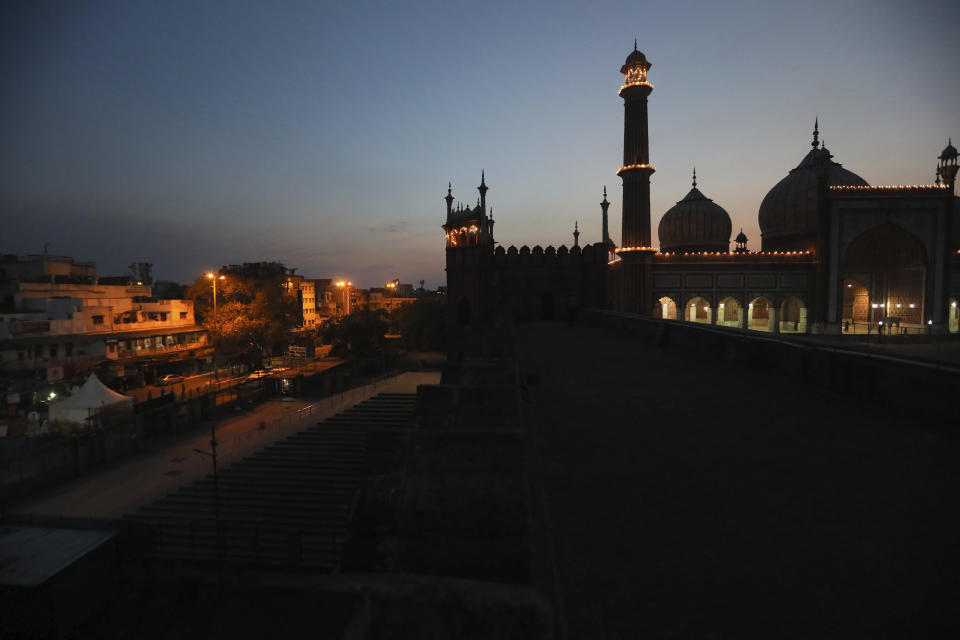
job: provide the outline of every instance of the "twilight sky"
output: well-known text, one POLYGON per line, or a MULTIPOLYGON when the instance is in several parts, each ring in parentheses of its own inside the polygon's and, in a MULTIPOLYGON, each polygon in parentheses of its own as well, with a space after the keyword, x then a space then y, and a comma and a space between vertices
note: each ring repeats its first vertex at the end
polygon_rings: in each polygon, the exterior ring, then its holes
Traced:
POLYGON ((696 164, 700 189, 731 213, 735 234, 741 226, 758 250, 757 211, 763 195, 808 152, 814 116, 835 159, 873 184, 929 184, 948 136, 960 139, 959 6, 952 2, 683 2, 382 2, 49 1, 4 2, 0 17, 0 253, 53 253, 96 262, 103 275, 120 274, 131 261, 153 261, 155 278, 184 281, 221 264, 278 259, 309 277, 350 278, 362 286, 381 286, 387 279, 443 284, 443 199, 449 179, 459 200, 475 203, 481 168, 485 169, 499 243, 571 245, 574 220, 581 221, 581 243, 599 241, 601 187, 608 186, 612 237, 619 243, 623 111, 618 72, 636 37, 652 65, 650 111, 653 235, 662 214, 689 190, 690 170, 696 164))

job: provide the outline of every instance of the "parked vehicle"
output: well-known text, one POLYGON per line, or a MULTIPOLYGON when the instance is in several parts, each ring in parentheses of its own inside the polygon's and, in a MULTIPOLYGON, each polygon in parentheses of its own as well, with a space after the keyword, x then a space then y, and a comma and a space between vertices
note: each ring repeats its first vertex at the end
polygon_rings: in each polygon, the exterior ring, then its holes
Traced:
POLYGON ((180 375, 176 374, 168 374, 162 377, 161 377, 157 384, 161 386, 169 385, 184 382, 184 377, 180 375))

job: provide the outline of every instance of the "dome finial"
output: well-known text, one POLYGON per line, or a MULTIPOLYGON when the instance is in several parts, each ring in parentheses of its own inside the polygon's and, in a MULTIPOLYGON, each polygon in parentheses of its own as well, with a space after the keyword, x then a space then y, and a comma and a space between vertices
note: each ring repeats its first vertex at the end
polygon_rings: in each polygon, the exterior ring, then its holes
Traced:
POLYGON ((815 119, 815 125, 813 133, 813 140, 811 144, 814 149, 818 148, 818 139, 819 135, 818 126, 818 115, 815 119))
POLYGON ((694 165, 693 170, 692 186, 696 189, 697 184, 696 177, 696 170, 694 165))
POLYGON ((634 50, 635 51, 637 51, 638 50, 637 45, 637 38, 635 35, 634 50))

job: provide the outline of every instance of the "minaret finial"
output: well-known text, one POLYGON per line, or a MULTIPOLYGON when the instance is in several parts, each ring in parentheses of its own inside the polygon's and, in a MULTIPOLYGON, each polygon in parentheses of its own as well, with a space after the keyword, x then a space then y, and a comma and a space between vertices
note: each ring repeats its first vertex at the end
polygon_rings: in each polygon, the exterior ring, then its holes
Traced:
POLYGON ((696 170, 694 165, 693 170, 692 186, 696 189, 697 184, 696 177, 696 170))
POLYGON ((481 185, 485 185, 485 171, 486 170, 482 169, 482 174, 481 185))
POLYGON ((815 125, 813 133, 813 140, 811 144, 814 149, 818 148, 818 139, 819 135, 818 126, 818 115, 815 119, 815 125))
POLYGON ((605 184, 603 188, 603 194, 605 200, 607 196, 607 192, 605 184))
POLYGON ((637 51, 638 50, 637 45, 637 38, 635 35, 634 50, 635 51, 637 51))

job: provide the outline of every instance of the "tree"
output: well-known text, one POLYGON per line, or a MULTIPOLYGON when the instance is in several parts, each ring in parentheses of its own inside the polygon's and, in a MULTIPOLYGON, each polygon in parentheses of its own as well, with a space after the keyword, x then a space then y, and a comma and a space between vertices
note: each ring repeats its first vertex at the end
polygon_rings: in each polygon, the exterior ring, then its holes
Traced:
POLYGON ((391 330, 402 335, 401 341, 404 347, 411 350, 428 351, 441 351, 446 349, 446 326, 445 305, 442 298, 420 298, 412 303, 405 305, 394 310, 390 318, 391 330))
POLYGON ((324 323, 320 329, 320 333, 325 343, 332 345, 331 354, 341 357, 368 357, 379 356, 383 349, 385 340, 384 336, 388 329, 386 314, 383 310, 361 309, 340 318, 333 318, 324 323))
POLYGON ((297 297, 288 293, 281 277, 256 280, 229 274, 226 279, 217 281, 217 311, 214 315, 211 280, 203 276, 187 289, 186 296, 194 301, 194 310, 198 322, 204 326, 221 356, 230 359, 247 359, 252 366, 264 357, 274 354, 281 347, 291 341, 293 329, 300 323, 297 297))

